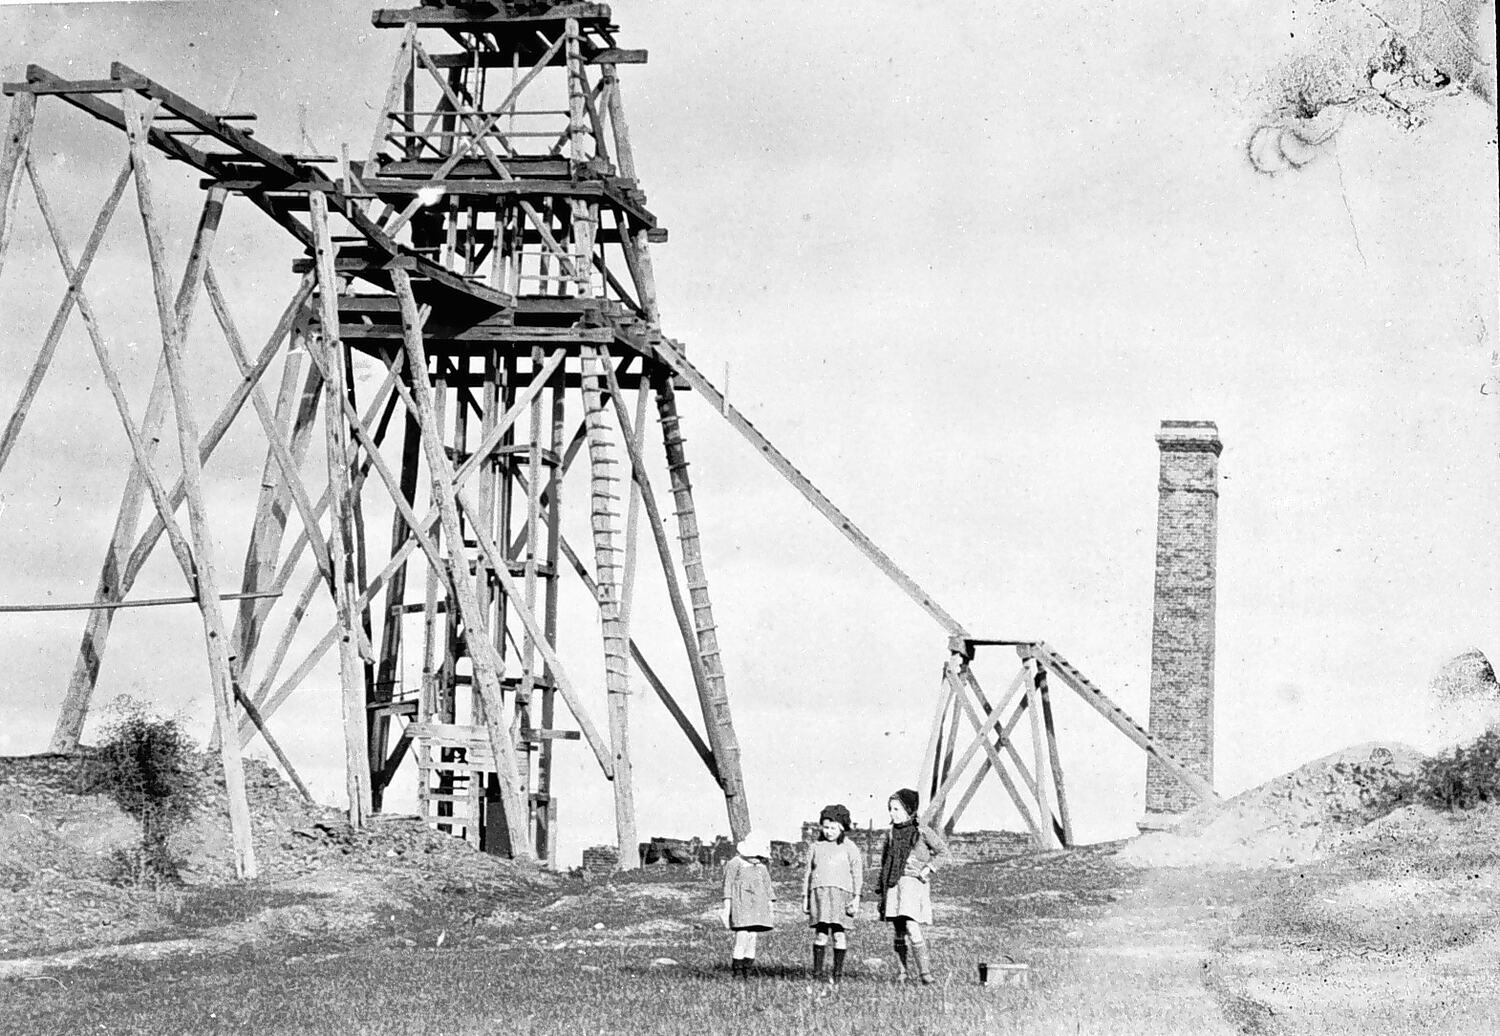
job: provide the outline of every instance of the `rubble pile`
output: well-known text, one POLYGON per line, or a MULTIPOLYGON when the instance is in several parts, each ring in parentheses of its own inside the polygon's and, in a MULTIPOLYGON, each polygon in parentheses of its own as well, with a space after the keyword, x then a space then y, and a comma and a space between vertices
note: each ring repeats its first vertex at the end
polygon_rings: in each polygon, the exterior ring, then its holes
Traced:
MULTIPOLYGON (((159 938, 172 931, 185 904, 232 878, 226 795, 215 758, 199 757, 205 799, 193 818, 172 837, 171 850, 179 862, 181 886, 158 883, 130 870, 140 860, 141 826, 107 795, 82 792, 90 785, 88 756, 41 755, 0 759, 0 957, 50 952, 75 946, 159 938)), ((245 773, 259 881, 240 887, 273 901, 277 889, 304 896, 320 905, 275 912, 322 930, 364 916, 377 902, 384 908, 453 885, 503 890, 550 886, 550 875, 478 852, 462 840, 428 828, 415 816, 375 816, 364 830, 352 830, 341 811, 306 801, 267 764, 246 759, 245 773), (336 911, 341 918, 312 916, 336 911)))
POLYGON ((1140 866, 1212 865, 1246 867, 1301 863, 1326 853, 1347 835, 1400 807, 1424 756, 1404 744, 1378 742, 1354 746, 1309 763, 1222 803, 1204 805, 1184 816, 1175 830, 1145 834, 1120 851, 1120 862, 1140 866))
MULTIPOLYGON (((352 830, 341 810, 305 801, 271 766, 256 760, 245 760, 245 776, 257 861, 261 876, 268 879, 294 878, 321 871, 334 864, 342 868, 463 869, 469 862, 484 874, 492 874, 503 861, 479 853, 461 839, 427 827, 415 816, 376 815, 363 830, 352 830)), ((231 877, 231 841, 223 776, 211 766, 207 773, 210 791, 203 809, 178 839, 184 861, 183 878, 190 883, 223 881, 231 877)))

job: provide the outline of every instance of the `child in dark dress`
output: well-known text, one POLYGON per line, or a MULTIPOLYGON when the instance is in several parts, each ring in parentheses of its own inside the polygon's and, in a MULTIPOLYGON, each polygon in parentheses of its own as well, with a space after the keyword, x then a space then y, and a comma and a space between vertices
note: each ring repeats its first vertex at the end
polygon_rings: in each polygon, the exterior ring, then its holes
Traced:
POLYGON ((899 963, 898 981, 906 981, 909 969, 908 949, 923 984, 933 983, 929 952, 922 926, 932 924, 932 913, 929 880, 947 854, 947 846, 939 835, 919 819, 919 796, 914 789, 900 789, 889 798, 888 807, 892 825, 884 839, 878 883, 880 898, 880 918, 894 925, 894 947, 899 963))

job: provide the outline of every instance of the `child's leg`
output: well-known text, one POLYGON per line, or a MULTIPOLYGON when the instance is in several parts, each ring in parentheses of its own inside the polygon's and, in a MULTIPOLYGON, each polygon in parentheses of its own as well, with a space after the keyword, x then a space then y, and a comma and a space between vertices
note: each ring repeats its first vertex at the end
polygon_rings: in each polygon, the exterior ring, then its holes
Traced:
POLYGON ((832 980, 836 983, 841 981, 847 949, 847 932, 841 927, 836 927, 833 932, 833 955, 832 980))
POLYGON ((747 930, 736 930, 732 955, 732 964, 731 969, 734 976, 738 978, 748 978, 756 949, 756 932, 747 930))
POLYGON ((914 921, 908 920, 907 925, 908 932, 907 936, 921 981, 925 984, 931 984, 933 980, 927 943, 918 923, 914 921))
POLYGON ((908 954, 907 931, 907 920, 903 918, 894 920, 894 938, 893 945, 899 964, 899 968, 897 976, 898 981, 905 981, 907 977, 908 954))
POLYGON ((829 935, 830 925, 820 923, 815 926, 813 941, 813 976, 815 980, 821 981, 825 974, 825 962, 826 948, 829 941, 829 935))

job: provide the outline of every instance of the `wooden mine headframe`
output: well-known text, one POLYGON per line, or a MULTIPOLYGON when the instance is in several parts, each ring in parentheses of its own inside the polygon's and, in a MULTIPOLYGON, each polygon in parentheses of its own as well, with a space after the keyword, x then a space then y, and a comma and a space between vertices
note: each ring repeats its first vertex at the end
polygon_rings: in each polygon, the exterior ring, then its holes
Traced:
MULTIPOLYGON (((127 132, 130 157, 78 268, 62 257, 75 301, 93 327, 81 281, 125 184, 133 173, 140 194, 166 347, 163 368, 139 426, 118 396, 136 458, 51 747, 66 752, 78 744, 115 613, 164 530, 205 616, 226 768, 331 647, 339 648, 351 820, 363 822, 409 751, 417 756, 420 804, 429 821, 517 856, 555 858, 554 744, 582 737, 612 786, 622 866, 632 865, 637 841, 630 741, 630 665, 664 702, 722 789, 732 830, 743 835, 750 823, 694 508, 673 369, 664 360, 649 245, 665 239, 637 183, 617 68, 646 61, 645 51, 618 49, 608 7, 589 3, 424 3, 408 10, 376 10, 372 20, 401 39, 369 154, 324 173, 318 157, 275 152, 239 125, 246 116, 213 115, 122 64, 106 80, 66 81, 37 66, 5 90, 15 96, 3 168, 7 218, 23 171, 37 183, 28 148, 37 97, 53 95, 127 132), (246 198, 306 246, 302 283, 261 355, 246 355, 208 256, 227 197, 246 198), (232 629, 220 608, 196 467, 249 399, 270 442, 232 629), (702 735, 644 658, 629 632, 642 516, 660 559, 702 711, 702 735), (179 374, 183 333, 202 284, 240 365, 245 384, 207 439, 191 426, 191 400, 179 374), (152 148, 203 172, 208 204, 175 305, 167 288, 145 159, 152 148), (601 681, 569 673, 560 660, 559 597, 572 569, 595 600, 602 634, 604 718, 597 723, 589 689, 601 681), (339 616, 313 653, 283 676, 288 646, 318 588, 331 590, 339 616), (170 493, 151 472, 151 447, 171 391, 180 424, 184 477, 170 493), (321 412, 328 466, 328 489, 316 498, 299 474, 321 412), (666 454, 667 491, 657 496, 644 466, 647 426, 655 419, 666 454), (382 483, 395 511, 388 542, 363 521, 372 481, 382 483), (292 568, 310 550, 314 563, 276 639, 267 636, 274 604, 293 597, 292 568), (388 370, 375 395, 360 399, 352 373, 356 353, 388 370), (588 511, 590 542, 572 544, 563 533, 564 501, 588 511), (284 365, 274 404, 257 384, 276 358, 284 365), (171 514, 186 494, 195 542, 181 535, 171 514), (148 489, 158 522, 138 538, 138 513, 148 489), (675 512, 678 566, 662 511, 675 512), (303 533, 286 547, 293 510, 303 533)), ((50 335, 0 449, 2 465, 58 342, 50 335)))
MULTIPOLYGON (((51 748, 77 748, 118 608, 194 602, 203 620, 238 873, 256 873, 239 752, 258 735, 297 780, 268 723, 331 649, 337 648, 351 823, 363 824, 409 753, 417 760, 419 806, 429 823, 506 854, 555 862, 557 812, 553 768, 556 741, 582 739, 612 786, 621 866, 636 864, 631 742, 631 666, 667 708, 723 792, 731 830, 742 836, 751 825, 702 555, 676 394, 685 387, 704 397, 809 503, 946 632, 950 653, 923 776, 935 812, 978 750, 1002 778, 1011 721, 986 702, 967 668, 977 642, 736 410, 661 331, 649 246, 665 239, 637 183, 618 70, 647 56, 618 46, 608 6, 592 3, 422 1, 419 7, 374 12, 373 23, 401 35, 370 151, 361 159, 276 152, 249 131, 250 114, 212 113, 118 62, 104 80, 66 80, 36 65, 4 91, 14 97, 0 159, 0 264, 27 179, 69 284, 0 439, 0 470, 11 454, 73 310, 78 310, 132 451, 131 465, 51 748), (104 235, 133 180, 164 348, 143 414, 134 416, 84 284, 104 235), (30 154, 37 100, 51 95, 126 133, 127 153, 83 250, 72 255, 30 154), (239 196, 289 231, 307 251, 294 270, 303 276, 263 346, 249 349, 213 268, 213 244, 229 198, 239 196), (203 486, 203 467, 248 404, 266 438, 266 456, 238 593, 221 594, 203 486), (702 714, 702 734, 630 636, 641 519, 652 538, 702 714), (159 152, 200 172, 206 196, 185 268, 174 286, 166 267, 149 158, 159 152), (184 355, 198 298, 205 295, 240 376, 208 429, 199 429, 184 355), (571 569, 598 612, 602 677, 568 672, 557 649, 585 638, 560 628, 559 596, 571 569), (129 600, 129 591, 164 536, 191 592, 184 598, 129 600), (292 645, 319 590, 330 593, 337 615, 311 650, 287 670, 292 645), (652 408, 665 455, 666 492, 658 498, 644 460, 652 408), (169 487, 155 451, 173 411, 181 473, 169 487), (315 495, 303 469, 321 424, 327 484, 315 495), (374 483, 394 516, 388 538, 365 526, 374 483), (571 543, 563 532, 564 503, 587 512, 589 543, 571 543), (977 732, 955 766, 960 710, 977 732), (372 392, 354 378, 355 363, 384 372, 372 392), (663 514, 670 495, 679 561, 663 514), (280 364, 274 397, 261 385, 280 364), (140 530, 146 499, 155 516, 140 530)), ((1029 643, 1032 685, 1016 710, 1045 699, 1046 646, 1029 643)), ((0 610, 52 610, 56 605, 7 605, 0 610)))

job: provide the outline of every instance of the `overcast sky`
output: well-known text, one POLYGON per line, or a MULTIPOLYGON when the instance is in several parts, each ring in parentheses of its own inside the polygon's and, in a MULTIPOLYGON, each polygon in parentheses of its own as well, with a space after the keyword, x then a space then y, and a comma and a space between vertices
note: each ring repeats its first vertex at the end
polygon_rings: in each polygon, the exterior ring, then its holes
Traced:
MULTIPOLYGON (((650 64, 621 68, 640 177, 671 241, 654 249, 664 326, 760 429, 975 635, 1045 637, 1142 722, 1146 721, 1159 421, 1214 419, 1223 438, 1218 605, 1217 787, 1230 794, 1347 744, 1374 739, 1434 744, 1426 684, 1441 662, 1471 646, 1500 655, 1495 485, 1500 484, 1495 107, 1458 87, 1421 104, 1421 126, 1357 104, 1306 165, 1266 176, 1246 156, 1256 126, 1274 122, 1289 70, 1358 62, 1375 29, 1324 4, 1199 3, 615 4, 621 46, 649 48, 650 64)), ((756 824, 783 838, 830 800, 878 821, 884 796, 914 778, 946 649, 943 632, 830 529, 704 404, 687 400, 684 417, 726 670, 756 824)), ((63 75, 101 78, 118 59, 206 106, 258 111, 261 140, 294 149, 302 103, 308 137, 324 153, 365 150, 398 36, 369 26, 369 3, 190 2, 0 7, 0 54, 8 80, 36 61, 63 75)), ((76 319, 15 454, 1 477, 0 593, 8 603, 89 598, 128 455, 76 319)), ((136 693, 184 714, 203 735, 211 718, 197 615, 158 608, 121 619, 99 694, 136 693)), ((81 617, 1 615, 0 753, 43 751, 73 662, 81 617)), ((1061 700, 1062 756, 1082 837, 1122 836, 1143 811, 1144 758, 1101 720, 1061 700)), ((726 827, 715 791, 652 700, 637 707, 641 834, 711 834, 726 827)), ((37 123, 37 159, 78 252, 125 148, 84 114, 44 98, 37 123)), ((26 191, 0 281, 5 350, 0 403, 8 414, 63 286, 26 191)), ((136 212, 128 199, 89 285, 107 334, 141 401, 155 358, 136 212)), ((262 335, 293 288, 290 239, 247 206, 230 207, 217 262, 244 323, 262 335)), ((289 751, 328 802, 342 796, 335 668, 325 666, 282 715, 289 751)), ((581 746, 563 746, 565 854, 612 837, 608 792, 581 746)), ((221 514, 253 502, 264 446, 248 426, 232 436, 210 473, 221 514)), ((195 178, 160 164, 176 264, 195 219, 195 178)), ((229 387, 205 308, 199 313, 205 415, 229 387)), ((237 584, 247 516, 223 523, 221 565, 237 584)), ((161 558, 137 593, 181 593, 181 577, 161 558)), ((975 825, 1012 824, 996 784, 972 814, 975 825)), ((1417 5, 1388 3, 1379 9, 1404 32, 1425 32, 1417 5)), ((1003 687, 1013 659, 980 657, 980 678, 1003 687)), ((671 655, 669 627, 641 618, 660 650, 671 655)))

